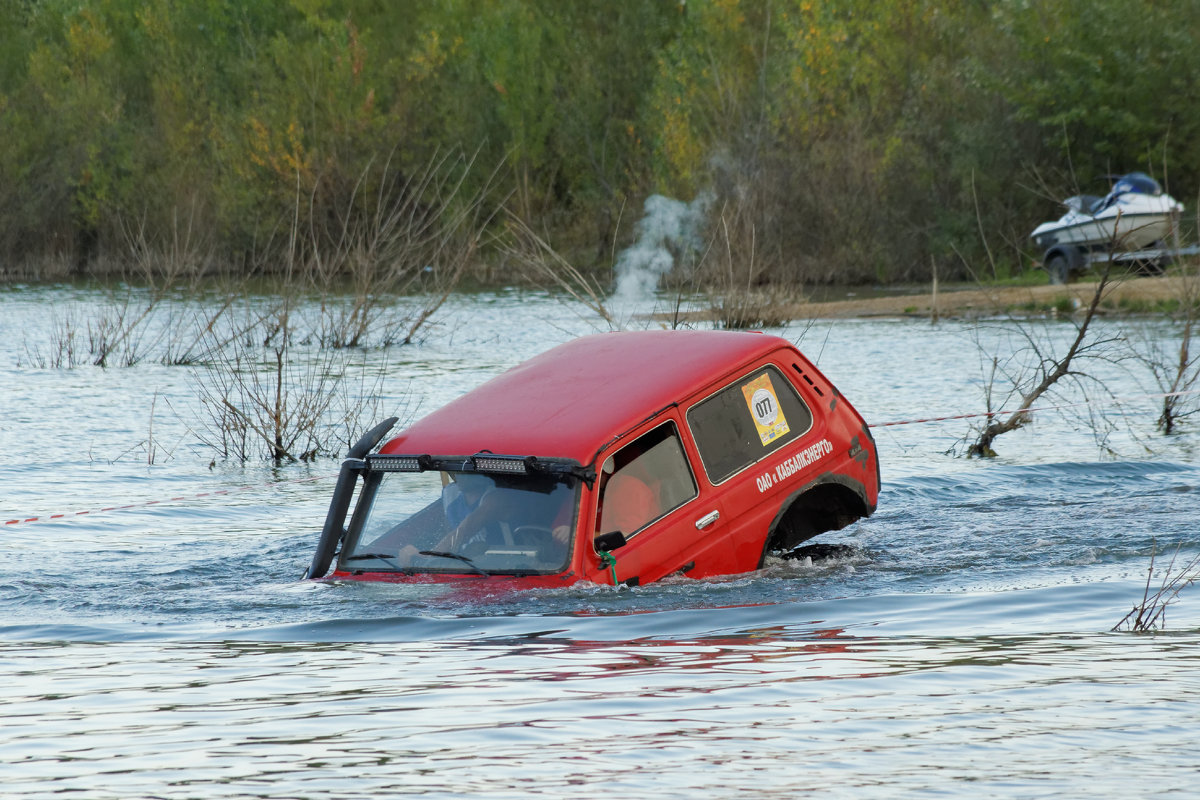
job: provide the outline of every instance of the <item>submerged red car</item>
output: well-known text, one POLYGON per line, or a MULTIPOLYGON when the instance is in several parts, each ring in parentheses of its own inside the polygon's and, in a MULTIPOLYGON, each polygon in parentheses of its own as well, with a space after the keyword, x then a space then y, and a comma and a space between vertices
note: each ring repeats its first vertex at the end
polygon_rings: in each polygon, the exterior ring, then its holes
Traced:
POLYGON ((823 532, 839 529, 875 511, 880 483, 875 443, 866 423, 838 391, 788 340, 755 332, 649 331, 599 334, 570 341, 513 368, 412 424, 371 454, 396 421, 388 420, 363 437, 344 462, 308 578, 401 582, 488 581, 517 588, 559 586, 579 581, 636 585, 678 574, 699 578, 758 569, 769 552, 785 552, 823 532))

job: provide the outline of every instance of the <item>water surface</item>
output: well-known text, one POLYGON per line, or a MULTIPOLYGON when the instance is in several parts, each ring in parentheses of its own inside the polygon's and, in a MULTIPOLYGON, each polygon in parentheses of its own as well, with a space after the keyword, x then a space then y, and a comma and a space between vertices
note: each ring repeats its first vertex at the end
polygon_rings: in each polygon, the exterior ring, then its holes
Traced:
MULTIPOLYGON (((41 287, 0 294, 0 435, 3 520, 68 516, 1 526, 0 607, 0 756, 6 797, 173 797, 557 796, 582 791, 641 797, 989 795, 1003 797, 1181 796, 1189 791, 1200 749, 1191 734, 1200 722, 1200 595, 1185 589, 1161 634, 1139 635, 1109 630, 1141 596, 1152 553, 1181 547, 1181 558, 1198 552, 1195 507, 1200 479, 1194 434, 1159 438, 1146 379, 1119 365, 1101 365, 1119 402, 1090 411, 1114 421, 1098 441, 1087 414, 1040 413, 1031 428, 999 439, 1000 458, 986 462, 957 457, 970 422, 894 426, 881 423, 982 411, 988 359, 974 342, 998 348, 1012 330, 963 322, 876 321, 803 324, 786 329, 876 428, 885 485, 876 516, 821 539, 853 545, 852 555, 826 563, 775 562, 756 574, 617 589, 587 585, 493 597, 446 596, 429 587, 326 585, 299 581, 311 557, 338 465, 332 460, 279 468, 223 462, 197 440, 194 369, 145 361, 131 367, 61 369, 31 363, 30 350, 52 341, 57 309, 86 315, 103 294, 41 287)), ((583 312, 541 294, 508 292, 453 298, 423 344, 357 356, 388 361, 381 413, 427 411, 531 355, 594 327, 583 312)), ((1045 335, 1069 339, 1070 323, 1053 323, 1045 335)), ((1114 334, 1128 322, 1104 321, 1114 334)))

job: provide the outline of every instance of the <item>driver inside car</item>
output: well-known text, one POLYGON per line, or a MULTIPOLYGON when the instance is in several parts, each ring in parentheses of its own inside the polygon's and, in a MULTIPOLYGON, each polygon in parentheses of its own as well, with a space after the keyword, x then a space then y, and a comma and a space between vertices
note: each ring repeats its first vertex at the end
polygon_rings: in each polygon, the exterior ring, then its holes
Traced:
POLYGON ((539 559, 555 561, 565 554, 570 535, 573 490, 560 482, 544 494, 507 488, 489 476, 469 473, 444 475, 441 502, 448 532, 434 545, 426 549, 407 544, 400 548, 397 556, 401 563, 412 563, 413 557, 432 552, 447 552, 476 559, 491 550, 500 551, 518 549, 538 550, 539 559))

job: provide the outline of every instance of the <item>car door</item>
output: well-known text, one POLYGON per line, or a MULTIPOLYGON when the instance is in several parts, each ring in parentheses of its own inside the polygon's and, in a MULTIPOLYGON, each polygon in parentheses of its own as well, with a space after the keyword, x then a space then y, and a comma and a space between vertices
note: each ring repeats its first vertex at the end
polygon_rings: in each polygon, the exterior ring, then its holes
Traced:
POLYGON ((695 469, 694 456, 689 454, 681 438, 678 420, 671 414, 667 420, 658 419, 647 431, 637 433, 605 459, 600 471, 594 529, 595 536, 620 531, 627 543, 612 551, 618 583, 634 585, 654 581, 673 573, 689 574, 699 564, 726 563, 728 545, 716 523, 722 516, 718 508, 701 496, 695 469))

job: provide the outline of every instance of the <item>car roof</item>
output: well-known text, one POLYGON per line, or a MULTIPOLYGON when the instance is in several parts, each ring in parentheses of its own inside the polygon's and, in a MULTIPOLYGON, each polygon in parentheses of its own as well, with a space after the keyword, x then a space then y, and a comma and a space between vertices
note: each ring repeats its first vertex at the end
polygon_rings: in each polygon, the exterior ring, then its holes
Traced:
POLYGON ((410 425, 382 448, 381 453, 468 455, 487 450, 496 454, 570 458, 588 464, 602 446, 671 403, 677 403, 764 354, 792 344, 780 337, 748 332, 658 330, 607 333, 581 337, 553 348, 501 374, 410 425))

